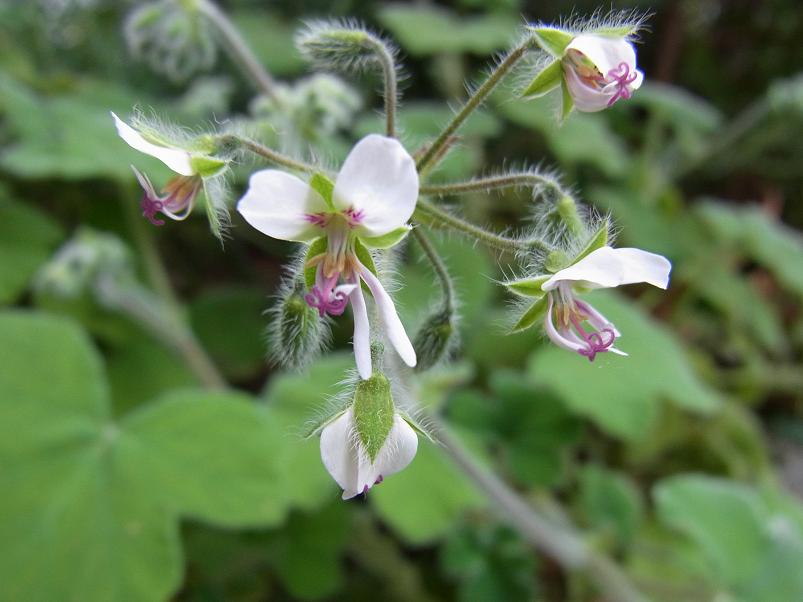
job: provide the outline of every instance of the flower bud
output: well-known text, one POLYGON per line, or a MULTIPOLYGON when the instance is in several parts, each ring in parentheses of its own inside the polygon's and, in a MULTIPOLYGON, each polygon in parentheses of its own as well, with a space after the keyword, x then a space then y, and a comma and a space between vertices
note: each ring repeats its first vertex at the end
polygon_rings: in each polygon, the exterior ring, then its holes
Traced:
POLYGON ((436 365, 441 359, 445 357, 456 342, 456 317, 452 309, 442 306, 434 310, 421 326, 415 336, 413 344, 418 361, 415 369, 419 372, 427 371, 436 365))
POLYGON ((197 72, 207 70, 215 64, 217 54, 216 47, 207 22, 198 9, 193 7, 193 3, 165 0, 139 6, 127 17, 125 25, 125 38, 132 55, 147 62, 154 71, 174 81, 184 81, 197 72))
POLYGON ((325 340, 325 329, 317 311, 304 300, 304 284, 297 281, 291 286, 287 286, 278 304, 272 309, 273 317, 268 330, 268 339, 270 359, 276 365, 287 368, 299 369, 309 364, 319 352, 325 340))
POLYGON ((326 469, 343 489, 343 500, 368 491, 371 487, 382 482, 384 478, 405 468, 416 455, 418 441, 416 432, 397 410, 393 400, 390 381, 380 371, 374 371, 371 377, 357 382, 353 403, 343 412, 321 430, 321 457, 326 469))

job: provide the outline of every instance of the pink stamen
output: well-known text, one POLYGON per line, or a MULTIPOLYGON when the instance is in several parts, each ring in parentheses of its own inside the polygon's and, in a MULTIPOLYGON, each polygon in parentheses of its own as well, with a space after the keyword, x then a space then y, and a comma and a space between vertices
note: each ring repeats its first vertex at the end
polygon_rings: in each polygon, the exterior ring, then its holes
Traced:
POLYGON ((621 62, 617 68, 609 71, 607 75, 609 79, 616 83, 616 91, 614 95, 609 101, 607 106, 610 107, 621 98, 626 100, 631 98, 632 94, 630 86, 637 78, 638 74, 635 71, 631 72, 627 63, 621 62))
POLYGON ((305 220, 310 223, 317 226, 322 228, 326 226, 327 222, 327 217, 325 213, 317 213, 313 214, 305 214, 305 220))
POLYGON ((346 216, 350 227, 353 228, 360 224, 364 218, 364 210, 356 210, 351 206, 342 213, 346 216))
POLYGON ((613 344, 616 338, 616 334, 612 328, 606 327, 596 332, 587 332, 582 326, 581 322, 576 316, 572 316, 571 321, 577 334, 578 334, 589 347, 578 350, 578 353, 593 362, 597 353, 607 351, 613 344), (607 340, 602 336, 607 334, 607 340))
POLYGON ((162 211, 164 207, 163 201, 152 198, 146 193, 143 197, 141 203, 142 214, 153 226, 162 226, 166 223, 164 220, 156 218, 156 213, 162 211))
POLYGON ((342 291, 335 290, 339 275, 338 273, 329 278, 318 278, 318 282, 304 298, 308 305, 318 310, 321 318, 327 314, 332 315, 342 315, 348 303, 348 296, 342 291))

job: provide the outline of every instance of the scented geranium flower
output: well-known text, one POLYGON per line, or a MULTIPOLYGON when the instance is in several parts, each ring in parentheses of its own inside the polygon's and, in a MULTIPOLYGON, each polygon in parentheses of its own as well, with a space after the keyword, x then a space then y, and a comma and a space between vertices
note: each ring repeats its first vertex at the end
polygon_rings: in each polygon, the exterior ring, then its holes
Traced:
POLYGON ((366 493, 373 486, 382 482, 385 477, 400 471, 410 464, 416 454, 418 441, 416 432, 397 412, 392 415, 392 424, 385 438, 376 446, 369 441, 365 443, 360 435, 354 407, 350 408, 322 429, 320 442, 321 458, 326 469, 343 490, 342 499, 349 499, 361 493, 366 493))
POLYGON ((567 45, 562 63, 566 86, 577 110, 587 112, 596 112, 611 106, 621 99, 629 99, 635 89, 639 88, 643 80, 643 73, 636 68, 636 53, 633 45, 623 37, 616 37, 589 34, 577 36, 567 45))
POLYGON ((544 315, 544 328, 551 341, 560 347, 575 352, 593 361, 598 353, 610 351, 622 355, 628 355, 615 348, 614 344, 621 334, 609 320, 588 303, 579 299, 578 294, 591 289, 610 288, 626 284, 647 283, 662 289, 667 289, 671 267, 670 262, 662 256, 634 248, 613 248, 609 246, 603 246, 586 255, 571 265, 552 274, 506 283, 515 293, 538 298, 517 324, 516 330, 524 330, 544 315))
POLYGON ((368 135, 350 151, 334 184, 318 173, 309 183, 279 170, 261 170, 251 176, 248 190, 238 204, 238 210, 248 223, 264 234, 277 239, 312 243, 306 267, 315 269, 314 282, 305 298, 322 315, 341 315, 350 302, 354 316, 353 344, 358 372, 364 380, 372 374, 368 314, 361 284, 365 284, 375 301, 383 331, 406 365, 416 366, 416 355, 389 295, 375 274, 367 247, 388 248, 400 241, 409 231, 408 221, 414 210, 418 195, 419 180, 414 161, 397 140, 379 135, 368 135))
POLYGON ((158 213, 177 221, 186 219, 191 212, 196 198, 203 186, 203 178, 220 173, 226 163, 213 157, 172 146, 165 142, 158 144, 149 140, 141 133, 121 120, 113 111, 111 114, 120 137, 134 149, 156 158, 177 174, 161 189, 161 195, 157 193, 149 178, 143 173, 131 166, 144 192, 141 204, 142 213, 153 225, 162 226, 165 222, 157 217, 158 213))

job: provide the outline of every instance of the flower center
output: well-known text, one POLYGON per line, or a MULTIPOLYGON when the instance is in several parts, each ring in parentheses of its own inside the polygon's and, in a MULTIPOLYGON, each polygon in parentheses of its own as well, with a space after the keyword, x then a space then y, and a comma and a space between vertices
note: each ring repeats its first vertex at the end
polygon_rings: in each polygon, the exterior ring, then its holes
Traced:
POLYGON ((547 333, 553 341, 562 347, 576 351, 580 355, 593 361, 598 353, 610 350, 618 336, 616 329, 598 312, 589 305, 575 298, 571 285, 562 283, 555 291, 549 293, 554 304, 553 315, 548 317, 554 325, 553 330, 547 333))
POLYGON ((607 106, 611 106, 621 98, 626 100, 632 97, 631 84, 637 79, 637 73, 631 70, 627 63, 621 62, 616 68, 609 71, 607 75, 609 83, 615 83, 616 89, 614 96, 608 102, 607 106))

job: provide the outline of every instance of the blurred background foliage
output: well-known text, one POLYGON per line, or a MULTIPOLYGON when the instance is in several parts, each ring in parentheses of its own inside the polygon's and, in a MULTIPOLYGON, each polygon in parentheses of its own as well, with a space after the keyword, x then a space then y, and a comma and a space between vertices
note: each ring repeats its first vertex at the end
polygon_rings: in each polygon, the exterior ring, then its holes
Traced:
MULTIPOLYGON (((423 441, 413 464, 357 502, 343 503, 319 461, 317 441, 300 439, 304 422, 336 388, 351 360, 345 352, 327 356, 302 375, 273 374, 265 361, 263 314, 293 248, 254 233, 235 216, 224 250, 200 218, 154 230, 137 215, 138 192, 128 164, 146 167, 160 182, 165 171, 118 140, 107 112, 127 115, 136 105, 200 129, 216 122, 247 124, 269 144, 300 152, 312 144, 335 165, 357 137, 379 129, 377 82, 368 75, 348 89, 323 77, 312 81, 291 40, 303 18, 356 15, 399 42, 407 74, 400 118, 404 142, 411 148, 435 135, 464 91, 463 81, 479 77, 489 55, 510 45, 522 16, 554 23, 569 10, 565 3, 469 0, 436 3, 229 1, 223 5, 282 88, 293 110, 281 112, 255 93, 199 22, 181 15, 190 2, 162 3, 176 13, 164 31, 182 44, 160 44, 129 23, 128 36, 139 55, 128 53, 123 22, 137 4, 97 0, 5 0, 0 6, 0 440, 0 599, 9 601, 210 600, 599 600, 584 574, 566 573, 497 518, 487 501, 435 446, 423 441), (83 241, 108 236, 98 256, 64 262, 55 280, 71 287, 96 263, 111 261, 148 291, 148 264, 158 249, 191 327, 234 389, 206 393, 177 354, 92 291, 71 295, 36 284, 56 249, 77 234, 83 241)), ((669 293, 641 289, 593 299, 618 324, 629 358, 601 356, 594 364, 546 345, 536 331, 506 337, 506 298, 493 279, 511 271, 511 260, 447 237, 437 242, 455 276, 461 303, 461 346, 453 362, 422 377, 417 395, 451 424, 471 449, 544 514, 582 526, 590 543, 619 561, 651 600, 782 602, 803 601, 803 236, 803 73, 803 13, 795 0, 658 0, 616 5, 654 11, 638 52, 648 83, 631 99, 602 114, 576 114, 558 128, 551 98, 520 103, 507 85, 463 129, 460 144, 432 177, 447 182, 521 162, 559 166, 581 197, 617 220, 620 243, 666 254, 675 264, 669 293)), ((530 214, 528 193, 447 199, 475 222, 513 228, 530 214)), ((411 246, 400 265, 403 320, 414 328, 437 296, 430 273, 411 246)), ((350 326, 343 319, 335 331, 336 348, 347 349, 350 326)), ((589 14, 597 5, 583 0, 573 4, 576 14, 589 14)), ((250 165, 231 183, 236 198, 250 165)))

